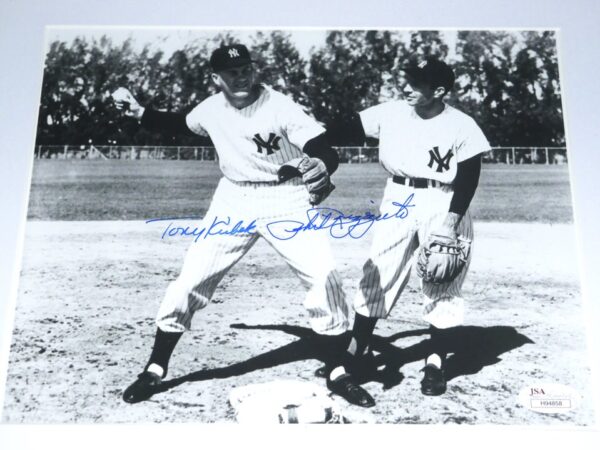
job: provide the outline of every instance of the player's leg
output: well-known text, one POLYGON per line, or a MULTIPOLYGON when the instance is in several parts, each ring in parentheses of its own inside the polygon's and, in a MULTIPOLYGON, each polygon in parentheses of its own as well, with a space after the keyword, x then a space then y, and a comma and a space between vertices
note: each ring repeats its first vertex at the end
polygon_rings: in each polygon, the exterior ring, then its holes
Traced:
MULTIPOLYGON (((156 318, 157 327, 153 349, 147 364, 138 378, 123 394, 123 398, 126 402, 133 403, 147 399, 156 391, 161 379, 166 376, 171 355, 183 332, 189 328, 194 313, 208 304, 218 284, 230 268, 248 251, 258 238, 258 234, 249 234, 241 233, 233 235, 217 235, 201 237, 191 244, 186 254, 180 275, 169 284, 156 318)), ((227 200, 236 196, 229 192, 227 184, 220 183, 205 219, 199 226, 200 229, 213 221, 215 217, 224 217, 231 210, 231 206, 227 204, 227 200)))
MULTIPOLYGON (((436 284, 425 282, 421 282, 424 304, 423 319, 435 327, 443 329, 461 325, 463 322, 464 310, 464 302, 461 290, 468 271, 471 259, 473 247, 473 243, 471 245, 471 251, 468 256, 467 262, 459 275, 452 281, 448 283, 436 284)), ((473 223, 468 211, 460 222, 458 231, 459 235, 471 240, 473 242, 473 223)), ((428 227, 425 227, 419 231, 419 239, 424 242, 428 235, 429 231, 436 228, 444 221, 445 213, 433 217, 428 227)))
MULTIPOLYGON (((262 230, 259 226, 261 233, 274 250, 282 256, 285 261, 299 278, 306 292, 303 304, 308 313, 311 327, 316 333, 323 335, 341 335, 348 329, 349 308, 343 288, 342 281, 337 269, 326 230, 316 231, 312 230, 298 233, 292 239, 282 240, 276 238, 266 230, 262 230)), ((285 219, 293 220, 292 215, 285 219)))
MULTIPOLYGON (((446 384, 444 366, 448 351, 445 335, 447 329, 458 326, 463 324, 464 314, 464 300, 461 290, 467 274, 471 259, 472 251, 470 251, 466 265, 459 275, 452 282, 441 284, 435 284, 421 281, 423 300, 423 319, 430 324, 431 350, 425 361, 424 376, 421 385, 422 393, 426 395, 440 395, 446 391, 446 384)), ((468 211, 459 224, 458 234, 473 241, 473 223, 468 211)), ((424 242, 429 232, 439 226, 445 218, 446 213, 441 213, 431 217, 428 225, 419 231, 420 239, 424 242)))
POLYGON ((155 387, 167 373, 169 361, 176 345, 184 331, 189 329, 194 313, 208 304, 218 284, 227 272, 249 249, 257 239, 258 235, 237 235, 233 236, 213 236, 192 244, 186 255, 180 275, 169 285, 156 317, 157 329, 153 349, 144 370, 136 382, 125 391, 123 397, 126 402, 133 403, 147 399, 156 391, 155 387))
POLYGON ((374 399, 344 370, 344 349, 347 344, 347 335, 349 308, 342 285, 342 279, 337 271, 326 230, 316 231, 299 232, 294 238, 287 240, 278 240, 266 233, 265 238, 285 260, 300 279, 307 291, 303 305, 308 310, 311 327, 318 336, 318 347, 325 360, 327 381, 328 388, 351 403, 365 407, 374 406, 374 399))
POLYGON ((170 283, 159 309, 156 320, 157 328, 153 349, 145 368, 138 378, 123 394, 123 399, 130 404, 145 400, 155 393, 161 379, 166 376, 170 359, 176 345, 184 331, 189 328, 194 313, 208 304, 218 284, 227 272, 248 250, 257 239, 257 235, 238 235, 234 236, 212 236, 191 245, 186 255, 181 272, 177 279, 170 283))
POLYGON ((235 235, 210 236, 191 245, 187 253, 179 276, 169 284, 157 314, 156 321, 159 328, 167 332, 181 333, 190 328, 192 318, 195 312, 205 307, 211 300, 216 288, 224 276, 230 269, 252 246, 258 238, 258 234, 239 234, 235 235))
MULTIPOLYGON (((370 343, 377 320, 388 316, 396 303, 408 282, 418 243, 417 235, 418 215, 415 211, 411 211, 404 219, 396 218, 377 223, 373 227, 373 239, 368 259, 363 266, 363 273, 354 300, 355 318, 351 340, 348 352, 355 356, 355 365, 361 368, 365 368, 361 358, 369 353, 370 343)), ((383 213, 395 210, 393 203, 405 198, 413 192, 409 188, 389 182, 382 202, 381 211, 383 213)), ((416 208, 420 207, 416 202, 416 208)))

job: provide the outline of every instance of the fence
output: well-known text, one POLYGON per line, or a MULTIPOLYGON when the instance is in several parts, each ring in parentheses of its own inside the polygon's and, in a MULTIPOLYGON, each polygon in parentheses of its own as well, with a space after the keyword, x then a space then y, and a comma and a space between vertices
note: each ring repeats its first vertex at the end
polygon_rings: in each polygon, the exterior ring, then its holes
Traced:
POLYGON ((483 162, 513 164, 567 164, 567 154, 566 147, 493 147, 491 152, 484 154, 483 162))
MULTIPOLYGON (((196 147, 184 146, 124 146, 108 145, 104 146, 96 145, 78 146, 68 145, 52 146, 40 145, 35 148, 35 158, 40 159, 128 159, 132 160, 149 159, 215 161, 218 159, 214 147, 201 146, 196 147)), ((566 147, 493 147, 491 152, 487 152, 482 160, 487 163, 520 164, 567 164, 567 154, 566 147)), ((340 161, 346 163, 367 163, 379 161, 378 147, 335 147, 340 156, 340 161)))
POLYGON ((154 159, 215 161, 217 157, 214 147, 198 146, 144 146, 88 145, 84 146, 62 145, 36 146, 35 159, 154 159))

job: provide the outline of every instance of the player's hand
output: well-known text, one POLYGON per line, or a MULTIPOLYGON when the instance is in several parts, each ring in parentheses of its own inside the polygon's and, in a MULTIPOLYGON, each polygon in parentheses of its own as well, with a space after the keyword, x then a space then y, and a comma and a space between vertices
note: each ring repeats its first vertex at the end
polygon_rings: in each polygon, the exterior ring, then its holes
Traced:
POLYGON ((141 106, 129 90, 120 86, 118 89, 114 91, 111 95, 114 102, 115 106, 118 110, 123 111, 125 114, 138 120, 140 120, 144 112, 145 108, 141 106))

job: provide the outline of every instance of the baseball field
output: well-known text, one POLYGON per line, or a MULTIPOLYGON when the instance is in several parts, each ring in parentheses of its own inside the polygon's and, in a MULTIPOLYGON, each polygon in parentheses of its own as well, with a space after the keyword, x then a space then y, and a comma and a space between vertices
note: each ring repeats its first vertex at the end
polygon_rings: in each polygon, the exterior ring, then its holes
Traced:
MULTIPOLYGON (((142 369, 149 355, 155 328, 153 320, 167 283, 178 275, 189 238, 160 239, 163 229, 159 223, 145 224, 146 218, 204 215, 220 174, 215 164, 195 161, 35 161, 2 420, 13 423, 112 422, 233 422, 236 416, 227 399, 232 387, 273 380, 298 379, 325 385, 313 372, 321 366, 320 355, 311 345, 307 314, 302 306, 303 288, 283 261, 262 239, 229 273, 218 288, 213 303, 196 315, 190 332, 185 334, 174 353, 164 391, 141 404, 129 405, 120 400, 122 391, 142 369)), ((448 343, 453 354, 448 362, 449 391, 441 397, 423 397, 418 389, 427 337, 415 276, 388 320, 378 322, 374 347, 384 363, 377 375, 363 384, 377 400, 375 408, 364 410, 339 402, 356 421, 384 423, 549 424, 588 425, 594 422, 582 305, 567 166, 521 166, 485 165, 479 188, 471 210, 475 220, 474 258, 463 290, 468 303, 465 326, 454 329, 448 343), (530 411, 517 400, 522 388, 556 382, 574 388, 582 397, 576 408, 557 415, 530 411)), ((343 164, 333 180, 337 188, 325 204, 347 213, 376 212, 386 177, 378 164, 343 164)), ((357 240, 331 239, 348 297, 352 297, 368 252, 371 234, 357 240)))

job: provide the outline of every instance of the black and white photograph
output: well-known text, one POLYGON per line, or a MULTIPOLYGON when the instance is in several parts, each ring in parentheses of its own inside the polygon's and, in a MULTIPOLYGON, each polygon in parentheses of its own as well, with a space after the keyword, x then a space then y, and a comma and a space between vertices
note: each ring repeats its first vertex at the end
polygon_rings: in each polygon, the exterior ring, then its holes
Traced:
POLYGON ((114 423, 391 424, 550 425, 591 426, 596 422, 577 250, 562 90, 559 29, 527 29, 101 27, 47 26, 29 200, 1 419, 6 424, 114 423))

